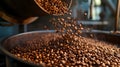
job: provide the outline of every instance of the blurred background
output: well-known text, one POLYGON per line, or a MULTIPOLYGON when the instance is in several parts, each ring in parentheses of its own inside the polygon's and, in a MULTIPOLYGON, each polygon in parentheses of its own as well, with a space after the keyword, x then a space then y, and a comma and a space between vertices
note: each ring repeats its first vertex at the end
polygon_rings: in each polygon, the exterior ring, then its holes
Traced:
MULTIPOLYGON (((107 31, 113 31, 115 28, 116 17, 117 5, 117 0, 74 0, 72 3, 72 5, 70 10, 72 10, 72 17, 78 20, 78 23, 82 23, 85 27, 87 27, 91 29, 107 31)), ((43 15, 45 14, 39 16, 39 14, 34 18, 36 19, 27 19, 28 20, 25 25, 14 24, 10 23, 15 21, 13 19, 20 18, 26 16, 24 12, 26 11, 22 10, 22 11, 18 8, 17 7, 13 9, 14 8, 6 7, 9 6, 14 7, 16 6, 14 5, 11 6, 11 4, 5 2, 7 2, 7 0, 2 2, 0 3, 2 3, 0 8, 0 17, 1 15, 0 22, 0 38, 9 36, 10 35, 18 34, 19 33, 28 31, 45 30, 47 29, 48 30, 54 29, 53 25, 49 22, 50 19, 56 16, 47 15, 43 15), (18 13, 14 11, 18 9, 19 9, 20 12, 17 12, 19 13, 20 16, 18 16, 15 14, 13 13, 18 13), (7 6, 4 4, 8 4, 7 6), (2 10, 7 10, 5 11, 2 10), (5 17, 3 16, 6 15, 5 17), (4 5, 5 7, 3 7, 4 5), (14 15, 15 17, 13 17, 14 15)), ((30 6, 29 9, 30 7, 29 13, 30 11, 35 13, 33 9, 30 8, 34 8, 30 6)), ((120 30, 120 23, 117 29, 118 30, 120 30)), ((21 7, 27 7, 26 4, 23 6, 21 7)), ((19 21, 19 23, 21 23, 24 21, 19 21)), ((42 13, 38 11, 38 13, 39 13, 43 14, 42 13)), ((28 2, 28 5, 31 5, 31 3, 29 4, 28 2)), ((26 20, 26 18, 24 19, 26 20)))

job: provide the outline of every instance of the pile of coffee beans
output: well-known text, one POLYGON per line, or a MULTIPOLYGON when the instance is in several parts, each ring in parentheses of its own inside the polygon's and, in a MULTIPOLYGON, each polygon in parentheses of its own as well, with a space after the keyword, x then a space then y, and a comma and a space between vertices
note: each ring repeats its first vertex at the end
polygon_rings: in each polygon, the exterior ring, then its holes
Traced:
POLYGON ((35 38, 29 42, 27 42, 23 45, 27 45, 26 47, 22 47, 16 46, 13 50, 12 48, 11 53, 15 55, 15 56, 24 60, 27 62, 32 62, 36 64, 41 64, 47 67, 56 67, 54 66, 63 67, 76 67, 99 67, 97 66, 104 67, 119 67, 120 65, 120 49, 115 46, 112 45, 108 43, 103 42, 89 38, 81 37, 79 37, 75 35, 72 37, 75 37, 71 39, 71 38, 67 36, 69 35, 65 35, 65 37, 58 37, 48 42, 50 43, 46 44, 41 44, 41 43, 37 38, 35 42, 35 38), (37 47, 38 44, 38 46, 39 48, 34 49, 30 49, 28 46, 30 43, 31 45, 29 46, 33 47, 37 47), (35 45, 36 43, 36 46, 33 45, 35 45))
POLYGON ((55 15, 63 15, 68 12, 68 10, 69 4, 68 4, 63 0, 64 1, 60 0, 36 0, 40 7, 44 9, 42 10, 45 10, 47 13, 55 15))
MULTIPOLYGON (((114 46, 111 44, 107 43, 97 40, 89 38, 88 38, 81 36, 82 32, 84 29, 82 26, 82 24, 78 25, 76 21, 76 20, 73 19, 69 17, 65 18, 62 18, 52 19, 52 21, 54 24, 55 25, 57 34, 61 35, 52 39, 47 43, 46 44, 38 37, 32 39, 32 40, 24 42, 24 47, 16 46, 13 50, 12 48, 11 53, 15 55, 15 56, 24 60, 27 62, 32 62, 36 64, 41 64, 47 67, 52 67, 56 66, 61 67, 96 67, 116 67, 120 66, 120 49, 116 47, 118 46, 114 46), (33 48, 34 46, 34 50, 33 48), (56 22, 58 23, 55 23, 56 22)), ((47 34, 46 37, 48 36, 47 34)))

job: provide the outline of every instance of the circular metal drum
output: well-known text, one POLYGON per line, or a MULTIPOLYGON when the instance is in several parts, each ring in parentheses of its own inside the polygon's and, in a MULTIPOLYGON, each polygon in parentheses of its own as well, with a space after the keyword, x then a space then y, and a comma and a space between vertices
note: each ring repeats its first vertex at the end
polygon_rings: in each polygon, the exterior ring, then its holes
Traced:
MULTIPOLYGON (((28 62, 28 60, 23 60, 23 58, 16 57, 15 55, 10 52, 10 51, 16 47, 26 48, 26 50, 32 50, 36 49, 43 50, 43 48, 46 47, 45 44, 46 45, 48 46, 47 47, 51 47, 51 48, 45 50, 46 51, 49 50, 53 52, 57 52, 58 51, 54 51, 51 49, 58 50, 56 49, 61 49, 62 47, 62 50, 67 51, 68 55, 71 55, 71 54, 76 55, 76 54, 81 56, 83 54, 83 55, 88 55, 89 52, 94 54, 97 55, 97 54, 100 56, 94 56, 97 57, 103 58, 108 57, 109 59, 109 56, 116 57, 118 61, 119 60, 120 60, 119 48, 115 47, 118 45, 114 46, 112 44, 103 42, 104 41, 99 41, 102 40, 106 41, 111 42, 111 40, 115 42, 112 43, 118 44, 116 43, 120 44, 119 41, 119 37, 116 36, 98 32, 94 33, 82 33, 84 34, 80 36, 85 36, 83 37, 85 38, 81 37, 80 40, 80 44, 77 45, 76 40, 75 41, 76 44, 75 44, 71 42, 72 43, 67 43, 67 42, 64 38, 64 40, 60 40, 61 43, 64 43, 64 45, 60 45, 55 42, 57 39, 62 38, 60 34, 53 32, 55 31, 50 30, 48 31, 37 31, 24 33, 12 36, 4 40, 2 44, 0 46, 0 50, 7 56, 13 59, 13 60, 20 61, 22 63, 24 63, 34 67, 44 67, 45 64, 39 63, 38 64, 33 62, 28 62), (89 38, 91 34, 95 34, 96 38, 94 39, 89 39, 88 36, 89 38), (53 41, 50 43, 55 43, 53 44, 47 45, 50 41, 53 41), (83 53, 79 53, 79 51, 83 51, 83 53), (32 45, 31 42, 31 41, 34 41, 32 45), (113 37, 116 40, 112 40, 113 37), (29 44, 26 44, 26 42, 29 42, 29 44), (41 44, 43 44, 42 48, 41 45, 41 44), (50 46, 54 46, 54 49, 53 47, 50 46), (85 48, 85 53, 84 51, 85 48), (39 44, 38 42, 39 40, 39 44), (88 49, 88 53, 87 51, 88 49), (64 42, 65 41, 65 44, 64 42), (101 54, 98 54, 99 53, 101 54), (104 55, 101 55, 102 54, 104 55)), ((67 61, 72 61, 70 60, 71 56, 70 57, 67 61)), ((90 57, 86 57, 89 58, 89 59, 93 58, 92 56, 90 57)), ((24 50, 19 50, 22 51, 24 52, 24 50)), ((72 63, 74 62, 70 62, 68 63, 72 63)), ((62 54, 58 54, 61 55, 62 57, 62 54)), ((71 39, 74 40, 74 39, 75 38, 71 39)), ((45 56, 47 59, 46 55, 45 56)), ((78 57, 81 58, 83 57, 78 57)), ((63 63, 65 62, 64 60, 63 63)), ((117 63, 119 62, 114 62, 117 63)), ((41 51, 43 52, 44 52, 44 51, 41 51)), ((47 53, 45 52, 47 54, 49 53, 47 53)), ((63 53, 62 51, 61 53, 63 53)), ((83 56, 85 57, 87 56, 83 56)), ((60 59, 59 61, 61 61, 60 59)), ((109 65, 111 65, 110 63, 109 65)), ((99 61, 99 58, 98 59, 99 61)), ((59 63, 58 64, 59 66, 59 63)), ((96 64, 97 66, 97 63, 96 64)), ((54 64, 53 65, 54 67, 54 64)), ((94 67, 94 64, 93 65, 94 67)))

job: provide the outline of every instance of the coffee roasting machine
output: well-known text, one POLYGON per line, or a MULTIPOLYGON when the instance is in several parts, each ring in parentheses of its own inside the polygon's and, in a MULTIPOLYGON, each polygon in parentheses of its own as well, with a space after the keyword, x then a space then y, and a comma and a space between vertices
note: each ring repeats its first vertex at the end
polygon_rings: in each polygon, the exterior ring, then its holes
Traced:
MULTIPOLYGON (((53 17, 57 17, 61 15, 57 15, 49 14, 45 9, 41 8, 41 7, 37 1, 40 1, 38 0, 1 0, 0 5, 0 34, 4 34, 2 35, 0 35, 0 67, 19 67, 23 66, 36 67, 41 67, 44 65, 39 65, 27 62, 24 61, 18 58, 17 58, 11 54, 10 54, 8 50, 14 47, 15 45, 20 44, 25 40, 25 41, 33 38, 39 36, 41 36, 43 40, 47 39, 52 38, 53 34, 51 37, 46 38, 44 34, 45 33, 55 32, 54 30, 54 26, 53 28, 51 23, 45 23, 50 21, 48 20, 52 18, 53 17), (11 26, 14 33, 12 34, 11 34, 10 30, 8 30, 8 28, 11 29, 11 26), (11 36, 14 35, 14 36, 9 38, 7 37, 11 36), (29 31, 36 31, 34 32, 27 32, 29 31), (35 27, 41 27, 37 29, 35 27), (5 28, 2 27, 7 27, 7 29, 5 28), (9 32, 10 32, 10 34, 8 34, 9 32), (7 46, 10 45, 12 46, 7 46), (48 30, 45 30, 46 29, 48 30), (21 33, 23 34, 20 34, 21 33), (30 37, 32 38, 29 38, 30 37)), ((86 11, 82 12, 77 11, 79 15, 79 13, 81 13, 80 16, 81 16, 79 20, 79 18, 77 18, 78 23, 82 23, 84 26, 89 27, 93 27, 97 28, 96 29, 88 30, 90 31, 85 31, 85 37, 92 37, 94 36, 96 40, 97 39, 103 41, 108 42, 112 44, 116 44, 119 48, 120 46, 120 42, 119 37, 120 39, 119 24, 119 15, 120 9, 119 11, 120 5, 120 0, 117 0, 116 2, 116 6, 114 7, 112 3, 108 0, 100 0, 103 5, 102 6, 103 8, 101 12, 99 21, 92 21, 94 14, 92 13, 94 13, 93 9, 94 9, 95 0, 84 0, 89 2, 87 3, 89 8, 88 9, 86 13, 86 11), (107 8, 110 9, 111 12, 114 17, 112 25, 112 31, 110 30, 106 30, 108 31, 103 30, 104 23, 105 24, 109 24, 109 22, 104 22, 105 17, 105 13, 104 11, 106 10, 105 7, 109 7, 107 8), (102 30, 95 30, 100 28, 101 29, 102 27, 102 30), (96 22, 101 22, 100 24, 96 22), (81 17, 83 18, 81 21, 81 17), (97 26, 97 24, 99 25, 101 26, 97 26), (102 22, 103 26, 101 24, 102 22), (100 27, 98 28, 95 27, 100 27), (93 35, 91 35, 92 33, 93 35)), ((74 8, 77 8, 73 6, 75 6, 78 2, 81 2, 81 0, 61 0, 69 5, 68 8, 72 10, 73 8, 72 15, 76 20, 76 16, 77 14, 74 15, 74 8)), ((105 26, 104 28, 106 29, 105 26)), ((78 8, 78 6, 76 7, 78 8)))

